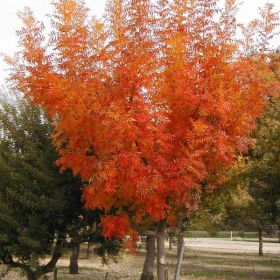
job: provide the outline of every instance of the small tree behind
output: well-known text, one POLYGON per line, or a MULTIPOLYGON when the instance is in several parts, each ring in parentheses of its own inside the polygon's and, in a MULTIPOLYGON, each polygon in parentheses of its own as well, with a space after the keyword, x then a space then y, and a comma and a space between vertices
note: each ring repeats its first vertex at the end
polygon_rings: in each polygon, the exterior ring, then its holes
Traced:
POLYGON ((86 241, 90 238, 95 244, 97 253, 105 261, 112 256, 116 256, 122 246, 122 242, 112 239, 106 240, 101 233, 101 229, 97 226, 100 222, 102 211, 85 211, 81 200, 82 182, 78 177, 74 177, 68 170, 60 174, 58 167, 54 163, 59 157, 50 140, 52 127, 40 107, 31 104, 27 101, 10 94, 6 96, 2 94, 0 98, 0 262, 12 267, 17 267, 23 270, 30 280, 38 279, 42 275, 52 271, 65 248, 73 246, 74 239, 80 243, 86 241), (40 261, 51 254, 51 259, 46 265, 42 265, 40 261), (66 234, 72 241, 68 244, 66 238, 66 234))

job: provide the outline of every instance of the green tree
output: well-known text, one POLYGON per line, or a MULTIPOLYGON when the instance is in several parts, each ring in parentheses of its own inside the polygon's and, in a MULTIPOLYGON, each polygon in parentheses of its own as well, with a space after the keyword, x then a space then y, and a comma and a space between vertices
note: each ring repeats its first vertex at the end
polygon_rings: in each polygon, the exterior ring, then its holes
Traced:
MULTIPOLYGON (((257 126, 253 136, 255 140, 255 145, 247 154, 240 157, 237 165, 231 170, 230 179, 227 185, 237 189, 229 195, 228 203, 224 205, 224 226, 243 230, 254 229, 259 231, 259 255, 263 255, 263 236, 264 230, 269 229, 272 225, 276 225, 280 228, 279 218, 280 212, 279 202, 280 196, 280 190, 279 186, 280 180, 280 109, 279 90, 277 95, 269 98, 266 107, 265 113, 257 122, 257 126)), ((269 55, 270 62, 269 66, 272 71, 268 78, 278 81, 279 87, 280 75, 280 58, 279 51, 269 55)))
MULTIPOLYGON (((96 252, 106 261, 107 257, 117 255, 123 243, 112 239, 105 239, 101 233, 98 225, 100 221, 101 211, 86 211, 81 200, 81 189, 82 183, 79 178, 74 178, 71 172, 67 170, 60 174, 55 162, 59 156, 52 145, 50 137, 53 128, 51 124, 46 118, 41 108, 32 105, 26 100, 1 95, 0 102, 0 262, 12 267, 16 267, 22 269, 30 280, 39 278, 40 276, 53 270, 64 249, 70 246, 74 251, 81 242, 90 240, 96 244, 96 252), (40 264, 41 259, 51 254, 51 260, 45 265, 40 264), (70 236, 71 241, 66 243, 70 236)), ((73 264, 77 265, 77 254, 73 264)))
POLYGON ((54 163, 58 156, 50 141, 51 125, 46 119, 42 110, 37 106, 33 106, 21 99, 10 99, 1 96, 0 119, 1 136, 0 141, 0 260, 7 265, 20 268, 25 271, 28 279, 35 279, 48 272, 52 271, 62 254, 62 250, 65 246, 65 240, 69 224, 74 223, 81 210, 81 182, 78 178, 74 178, 68 170, 59 176, 59 171, 54 163), (49 254, 53 255, 47 265, 40 265, 40 259, 49 254))
POLYGON ((265 115, 258 121, 257 128, 254 134, 256 141, 255 147, 249 152, 248 156, 243 157, 239 167, 232 179, 235 183, 239 185, 243 191, 247 196, 246 203, 238 198, 233 198, 226 208, 227 216, 226 223, 235 227, 243 227, 243 229, 254 229, 259 231, 259 255, 263 255, 263 232, 272 225, 276 225, 280 226, 279 221, 280 210, 279 206, 280 192, 279 183, 280 185, 280 103, 278 97, 271 99, 267 106, 265 115))
MULTIPOLYGON (((244 174, 246 176, 248 185, 248 190, 253 199, 252 205, 255 215, 255 220, 258 226, 260 240, 262 243, 262 231, 270 224, 276 224, 280 213, 276 203, 280 198, 280 190, 279 186, 280 182, 280 103, 277 97, 269 102, 265 116, 259 121, 257 129, 255 133, 256 141, 256 148, 250 153, 244 174)), ((263 254, 261 246, 260 248, 260 255, 263 254)))

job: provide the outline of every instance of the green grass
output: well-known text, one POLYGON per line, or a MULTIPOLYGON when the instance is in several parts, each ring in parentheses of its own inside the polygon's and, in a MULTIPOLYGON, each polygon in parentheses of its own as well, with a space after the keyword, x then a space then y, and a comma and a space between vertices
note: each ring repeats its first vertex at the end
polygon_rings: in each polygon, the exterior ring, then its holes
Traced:
POLYGON ((259 272, 250 273, 238 271, 233 272, 231 271, 195 271, 191 272, 184 273, 181 275, 191 276, 193 279, 200 278, 212 280, 215 279, 220 279, 235 280, 239 279, 254 280, 267 280, 280 279, 279 277, 279 273, 280 271, 271 272, 270 275, 268 275, 264 273, 257 273, 259 272))
MULTIPOLYGON (((280 280, 280 256, 276 255, 268 254, 261 258, 255 254, 222 253, 198 251, 187 249, 183 261, 180 280, 276 280, 280 280)), ((127 253, 123 253, 122 257, 118 263, 111 263, 109 267, 101 264, 100 259, 96 257, 90 261, 85 259, 86 251, 86 246, 82 245, 79 263, 80 264, 79 275, 68 275, 69 254, 64 255, 60 266, 58 266, 58 280, 70 280, 74 279, 81 280, 104 280, 107 273, 107 280, 139 280, 145 256, 145 252, 142 248, 137 254, 133 256, 127 253)), ((176 263, 176 247, 172 251, 167 250, 168 268, 170 277, 168 279, 173 279, 176 263)), ((53 279, 53 274, 49 273, 49 280, 53 279)), ((21 277, 19 279, 25 279, 21 277)))
MULTIPOLYGON (((280 279, 280 257, 273 255, 267 255, 262 257, 252 254, 248 254, 214 253, 189 250, 183 260, 182 270, 181 273, 182 277, 179 279, 198 280, 227 280, 273 280, 280 279)), ((72 279, 87 280, 94 279, 98 280, 104 279, 107 272, 107 280, 136 280, 140 279, 141 271, 144 260, 145 253, 142 249, 135 257, 128 254, 124 254, 119 264, 113 265, 111 267, 101 266, 97 268, 81 268, 79 276, 69 276, 67 273, 69 268, 63 267, 59 268, 59 280, 68 280, 72 279)), ((176 248, 171 251, 167 251, 167 257, 169 261, 168 269, 171 277, 173 275, 176 263, 176 248)), ((96 263, 97 259, 92 261, 96 263)), ((79 262, 82 263, 84 259, 79 262)))
MULTIPOLYGON (((202 231, 189 231, 185 233, 185 237, 194 238, 230 238, 231 236, 231 232, 229 231, 212 232, 202 231)), ((252 239, 258 238, 258 233, 256 232, 247 232, 233 231, 233 238, 237 238, 252 239)))

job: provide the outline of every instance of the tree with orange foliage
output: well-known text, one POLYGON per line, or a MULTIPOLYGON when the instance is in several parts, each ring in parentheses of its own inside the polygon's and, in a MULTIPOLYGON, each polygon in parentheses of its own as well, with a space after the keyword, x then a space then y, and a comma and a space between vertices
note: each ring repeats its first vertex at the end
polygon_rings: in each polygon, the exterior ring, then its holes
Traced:
POLYGON ((273 6, 269 4, 261 11, 262 20, 255 21, 248 27, 242 27, 244 37, 236 38, 238 26, 235 16, 237 5, 235 0, 227 0, 224 8, 218 8, 218 0, 157 0, 108 0, 104 19, 88 19, 88 11, 82 0, 56 0, 54 4, 55 11, 51 17, 52 31, 45 39, 43 23, 37 22, 29 8, 20 14, 24 26, 18 33, 21 49, 14 58, 6 58, 12 67, 10 80, 14 88, 45 108, 57 127, 52 139, 60 154, 59 164, 62 169, 71 168, 74 174, 80 174, 87 186, 84 192, 85 208, 102 208, 108 213, 102 220, 104 236, 122 238, 128 235, 131 241, 138 237, 135 229, 142 225, 153 224, 157 226, 157 247, 158 279, 165 279, 164 238, 166 224, 175 225, 179 213, 190 213, 198 208, 200 197, 204 189, 217 187, 224 179, 225 172, 234 160, 236 153, 245 151, 251 143, 250 133, 255 127, 255 119, 261 114, 266 94, 273 94, 274 88, 273 77, 267 66, 265 52, 278 24, 278 14, 273 12, 273 6), (117 217, 109 214, 113 207, 119 211, 117 217))

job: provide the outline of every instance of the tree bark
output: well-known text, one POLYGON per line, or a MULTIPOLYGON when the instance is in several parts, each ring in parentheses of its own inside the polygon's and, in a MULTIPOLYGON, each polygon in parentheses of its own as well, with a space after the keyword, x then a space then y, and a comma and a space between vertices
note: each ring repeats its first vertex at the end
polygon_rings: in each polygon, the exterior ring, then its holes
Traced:
POLYGON ((88 259, 92 259, 93 258, 94 248, 94 243, 92 242, 88 242, 87 255, 86 259, 87 258, 88 259))
POLYGON ((178 280, 179 278, 181 268, 184 252, 185 244, 184 240, 183 235, 180 235, 179 239, 178 237, 178 243, 177 258, 177 262, 175 275, 174 280, 178 280))
POLYGON ((27 274, 26 275, 28 280, 36 280, 40 277, 36 277, 35 273, 33 272, 27 272, 27 274))
POLYGON ((169 251, 171 251, 173 246, 172 247, 173 243, 172 245, 173 241, 173 238, 171 237, 169 237, 169 251))
POLYGON ((154 278, 154 273, 153 275, 154 267, 154 263, 156 255, 155 240, 156 239, 155 236, 149 235, 148 235, 146 239, 146 256, 143 269, 141 276, 141 280, 153 280, 154 278))
POLYGON ((60 236, 58 236, 58 238, 55 244, 54 251, 53 249, 52 257, 48 263, 42 266, 37 267, 36 270, 33 270, 30 265, 14 261, 11 255, 7 255, 6 257, 1 259, 3 263, 15 268, 19 268, 25 272, 28 280, 36 280, 42 276, 54 270, 57 262, 60 258, 62 255, 62 251, 64 247, 65 241, 64 237, 60 236))
POLYGON ((183 236, 181 233, 178 237, 178 241, 177 244, 178 242, 177 253, 177 261, 179 259, 180 255, 181 244, 184 242, 183 236))
POLYGON ((58 271, 56 267, 54 270, 54 280, 57 280, 58 271))
POLYGON ((260 227, 258 234, 259 232, 258 236, 259 234, 259 256, 263 256, 263 231, 260 227))
POLYGON ((71 249, 72 253, 71 251, 70 261, 69 274, 78 274, 78 261, 80 248, 80 244, 78 243, 74 243, 71 249))
POLYGON ((167 280, 166 277, 166 267, 165 248, 165 237, 166 225, 166 221, 161 221, 159 224, 157 236, 157 274, 158 280, 167 280))

